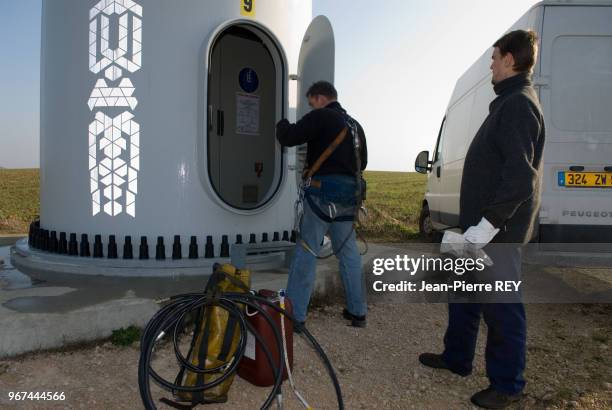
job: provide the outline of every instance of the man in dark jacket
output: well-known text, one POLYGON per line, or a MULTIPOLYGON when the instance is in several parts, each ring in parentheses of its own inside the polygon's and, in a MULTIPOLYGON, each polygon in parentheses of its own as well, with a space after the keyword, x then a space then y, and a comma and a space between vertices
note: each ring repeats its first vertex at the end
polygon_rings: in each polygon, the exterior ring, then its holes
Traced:
POLYGON ((337 92, 331 83, 321 81, 312 85, 306 95, 313 109, 294 125, 283 119, 277 125, 277 140, 284 146, 295 146, 307 143, 307 167, 312 167, 343 130, 347 128, 347 135, 312 176, 312 181, 305 191, 304 209, 294 257, 290 268, 286 294, 293 302, 293 314, 298 321, 305 322, 308 305, 315 281, 316 261, 325 234, 329 231, 333 249, 340 262, 339 266, 345 292, 347 305, 343 313, 344 318, 350 321, 353 326, 364 327, 366 314, 365 287, 360 256, 352 223, 358 208, 357 187, 357 173, 367 166, 367 151, 364 131, 358 123, 350 118, 337 100, 337 92), (354 123, 360 147, 359 161, 357 161, 354 139, 348 123, 354 123), (360 161, 360 170, 356 168, 360 161))
MULTIPOLYGON (((530 77, 537 53, 537 35, 532 31, 517 30, 506 34, 495 43, 491 66, 494 88, 497 98, 490 104, 489 113, 472 141, 465 159, 460 194, 460 223, 465 240, 477 248, 484 248, 495 264, 487 272, 491 277, 510 276, 516 279, 520 276, 521 246, 531 239, 540 199, 541 163, 545 137, 544 119, 536 93, 532 87, 530 77)), ((424 353, 418 359, 426 366, 446 369, 465 377, 471 372, 481 314, 488 328, 486 355, 486 364, 490 387, 472 396, 472 403, 485 408, 500 409, 519 399, 525 384, 523 373, 525 365, 526 324, 525 312, 519 296, 518 303, 449 303, 449 323, 444 340, 445 348, 443 354, 424 353)))

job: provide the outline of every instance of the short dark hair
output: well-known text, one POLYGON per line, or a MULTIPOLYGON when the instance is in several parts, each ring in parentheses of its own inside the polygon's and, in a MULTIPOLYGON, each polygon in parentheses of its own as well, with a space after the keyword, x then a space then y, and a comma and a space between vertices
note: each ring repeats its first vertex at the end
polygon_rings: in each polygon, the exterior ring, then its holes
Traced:
POLYGON ((515 30, 504 35, 493 44, 493 47, 498 47, 503 57, 508 53, 511 53, 514 58, 515 63, 513 67, 515 71, 524 72, 530 72, 535 64, 537 53, 537 47, 538 35, 532 30, 515 30))
POLYGON ((330 83, 326 81, 318 81, 311 85, 306 94, 306 97, 312 97, 318 95, 322 95, 331 99, 337 99, 338 94, 334 86, 330 83))

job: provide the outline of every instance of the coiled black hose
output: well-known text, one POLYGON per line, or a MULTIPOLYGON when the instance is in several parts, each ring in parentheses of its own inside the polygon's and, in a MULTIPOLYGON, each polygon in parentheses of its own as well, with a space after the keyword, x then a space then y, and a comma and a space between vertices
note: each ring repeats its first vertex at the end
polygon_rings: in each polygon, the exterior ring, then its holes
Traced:
POLYGON ((141 398, 146 409, 151 410, 157 409, 151 396, 150 377, 163 388, 171 392, 202 392, 218 385, 232 375, 237 369, 246 349, 247 331, 251 332, 262 348, 273 372, 275 383, 261 408, 268 409, 274 400, 275 396, 280 393, 285 362, 281 332, 271 317, 261 306, 266 305, 284 316, 302 329, 302 333, 322 359, 335 389, 339 410, 344 409, 340 386, 330 361, 319 344, 309 331, 291 315, 268 299, 249 293, 231 293, 214 294, 208 293, 193 293, 178 295, 171 298, 168 304, 159 310, 148 323, 142 335, 138 377, 141 398), (190 313, 215 306, 227 311, 229 315, 237 320, 239 331, 239 341, 235 354, 228 358, 224 365, 213 368, 205 368, 192 365, 180 352, 178 338, 183 329, 186 316, 190 313), (154 348, 161 333, 172 334, 175 355, 180 365, 191 371, 199 374, 212 373, 222 373, 219 377, 211 382, 193 386, 182 386, 164 379, 151 366, 151 360, 154 348), (242 308, 246 306, 257 311, 271 327, 279 350, 278 366, 274 361, 271 352, 260 335, 246 318, 242 308))

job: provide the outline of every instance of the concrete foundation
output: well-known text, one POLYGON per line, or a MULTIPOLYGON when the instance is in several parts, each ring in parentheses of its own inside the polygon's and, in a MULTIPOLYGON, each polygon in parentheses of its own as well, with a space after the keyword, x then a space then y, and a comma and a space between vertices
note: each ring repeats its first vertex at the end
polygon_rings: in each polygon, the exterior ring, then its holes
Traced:
MULTIPOLYGON (((11 260, 21 261, 24 256, 19 255, 16 248, 0 247, 0 256, 5 262, 0 269, 0 357, 8 357, 39 350, 58 348, 80 343, 95 341, 109 337, 113 330, 134 325, 143 328, 160 306, 159 300, 176 294, 195 291, 204 287, 211 270, 205 272, 200 266, 198 274, 157 277, 128 277, 106 276, 101 274, 77 275, 70 273, 59 273, 57 265, 24 275, 9 260, 9 253, 13 253, 11 260)), ((316 284, 312 299, 315 304, 333 303, 343 296, 342 284, 339 276, 337 259, 333 257, 318 263, 316 284)), ((252 289, 280 289, 286 286, 288 269, 284 267, 275 269, 262 269, 256 266, 252 275, 252 289)), ((398 251, 384 246, 371 246, 367 255, 363 259, 365 270, 371 264, 371 260, 380 255, 398 251)), ((248 267, 252 268, 251 261, 247 260, 248 267)))

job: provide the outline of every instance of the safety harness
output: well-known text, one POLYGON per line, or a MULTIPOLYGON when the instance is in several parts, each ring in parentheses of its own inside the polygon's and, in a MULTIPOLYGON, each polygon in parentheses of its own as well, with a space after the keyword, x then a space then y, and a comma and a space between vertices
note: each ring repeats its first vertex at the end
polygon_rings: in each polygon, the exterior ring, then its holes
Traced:
MULTIPOLYGON (((298 243, 310 253, 319 259, 326 259, 340 252, 348 241, 354 231, 357 232, 356 227, 362 224, 360 216, 367 216, 367 211, 363 205, 363 201, 365 198, 365 181, 363 180, 361 168, 361 142, 359 136, 357 124, 355 120, 347 114, 345 114, 345 126, 336 137, 315 162, 312 167, 304 169, 303 178, 298 191, 298 198, 295 204, 295 216, 294 229, 298 237, 298 243), (306 192, 309 187, 321 188, 323 182, 311 179, 323 164, 346 138, 350 131, 352 137, 355 157, 356 171, 355 170, 356 187, 355 196, 356 200, 355 211, 353 215, 347 215, 337 216, 337 211, 334 202, 330 203, 327 216, 314 202, 311 196, 306 192), (301 221, 304 213, 303 204, 305 198, 313 212, 321 219, 327 223, 338 222, 345 222, 352 221, 353 225, 352 230, 343 241, 338 249, 329 255, 322 257, 318 255, 304 239, 300 236, 301 226, 301 221)), ((367 253, 367 244, 364 239, 360 236, 362 240, 366 245, 366 249, 363 254, 367 253)))

